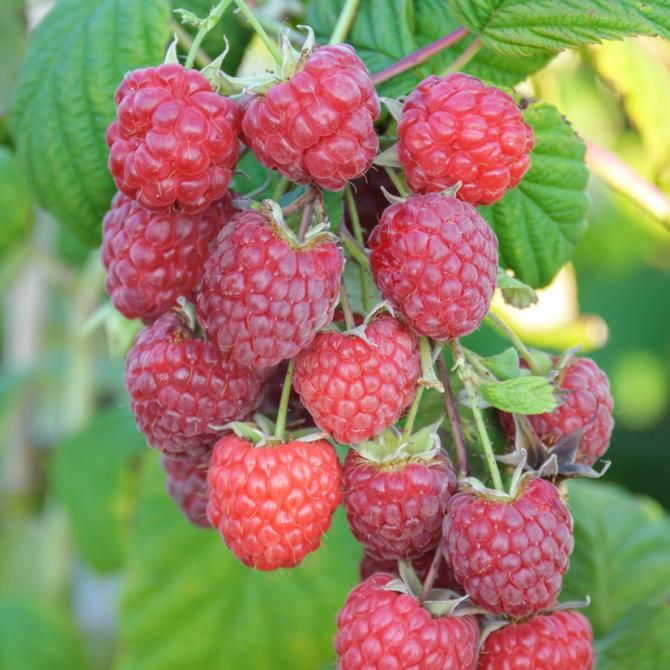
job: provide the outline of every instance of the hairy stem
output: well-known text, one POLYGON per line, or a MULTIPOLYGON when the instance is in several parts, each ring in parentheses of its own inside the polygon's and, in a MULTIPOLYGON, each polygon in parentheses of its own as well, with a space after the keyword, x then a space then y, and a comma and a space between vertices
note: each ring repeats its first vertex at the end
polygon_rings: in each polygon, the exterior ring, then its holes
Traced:
POLYGON ((288 406, 292 384, 294 362, 292 359, 289 363, 284 381, 277 415, 275 433, 275 437, 279 440, 283 441, 285 438, 286 420, 287 416, 288 406))
POLYGON ((511 343, 528 365, 530 370, 534 375, 541 376, 545 374, 533 355, 527 347, 518 336, 502 319, 490 311, 486 318, 493 326, 497 330, 511 343))
POLYGON ((337 44, 342 42, 345 40, 348 33, 354 20, 360 4, 360 0, 346 0, 343 8, 339 16, 335 27, 329 41, 330 44, 337 44))
POLYGON ((440 540, 435 551, 429 570, 424 581, 420 600, 422 602, 426 600, 435 583, 443 557, 442 546, 442 539, 440 536, 440 540))
POLYGON ((314 210, 314 204, 313 199, 305 204, 302 215, 298 233, 298 241, 303 242, 308 229, 311 222, 314 210))
POLYGON ((277 64, 281 66, 282 57, 277 45, 267 33, 257 18, 248 6, 244 0, 233 0, 241 12, 245 17, 250 25, 263 42, 277 64))
POLYGON ((456 370, 465 388, 474 418, 476 427, 493 484, 495 489, 503 491, 503 483, 495 457, 494 450, 487 432, 481 411, 477 404, 476 390, 471 378, 472 372, 467 362, 458 340, 454 339, 448 343, 453 355, 456 370))
MULTIPOLYGON (((345 190, 345 196, 349 214, 354 234, 356 241, 361 248, 365 246, 358 213, 350 186, 348 184, 345 190)), ((359 262, 358 265, 362 304, 364 310, 366 314, 370 307, 369 302, 369 297, 370 293, 368 281, 368 273, 369 261, 364 264, 359 262)))
POLYGON ((467 477, 469 474, 469 466, 467 458, 467 451, 460 418, 449 379, 448 372, 443 356, 441 354, 437 361, 439 376, 444 388, 444 404, 452 435, 454 442, 459 473, 459 477, 467 477))
POLYGON ((481 48, 482 44, 480 37, 476 37, 471 43, 446 69, 444 73, 445 75, 451 73, 459 71, 467 65, 481 48))
POLYGON ((423 393, 424 389, 422 386, 418 386, 415 397, 408 413, 404 429, 402 435, 402 441, 405 442, 411 437, 415 421, 423 393))
POLYGON ((660 222, 664 226, 670 230, 670 197, 660 189, 637 172, 616 154, 587 139, 586 162, 590 169, 604 181, 609 187, 625 196, 660 222))
POLYGON ((394 63, 373 75, 372 78, 375 85, 378 85, 396 76, 401 73, 413 68, 429 59, 433 56, 448 48, 460 40, 468 34, 467 30, 462 26, 447 35, 411 53, 394 63))
POLYGON ((192 68, 200 50, 200 46, 204 38, 215 26, 234 0, 221 0, 210 12, 207 18, 203 21, 192 42, 186 58, 185 68, 192 68))

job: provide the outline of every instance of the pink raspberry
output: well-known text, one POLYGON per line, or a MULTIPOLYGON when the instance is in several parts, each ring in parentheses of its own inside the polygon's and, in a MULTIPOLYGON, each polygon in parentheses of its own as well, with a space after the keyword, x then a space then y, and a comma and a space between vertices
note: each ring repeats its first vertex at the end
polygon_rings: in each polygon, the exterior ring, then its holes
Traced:
POLYGON ((497 281, 497 237, 473 206, 453 198, 434 193, 412 196, 405 201, 388 207, 369 239, 371 270, 381 293, 402 315, 415 332, 437 340, 445 340, 469 334, 477 328, 488 312, 497 281))
POLYGON ((554 605, 561 589, 563 576, 567 570, 574 543, 572 518, 568 509, 561 499, 557 488, 546 480, 526 476, 513 497, 507 499, 474 490, 458 493, 450 499, 443 529, 443 546, 445 557, 452 567, 456 578, 473 602, 492 612, 517 618, 531 615, 554 605))
POLYGON ((395 577, 387 573, 376 573, 352 590, 338 616, 335 643, 339 670, 474 670, 477 662, 477 646, 479 638, 479 628, 475 616, 445 616, 435 617, 413 596, 386 589, 386 585, 395 577))
POLYGON ((253 97, 245 111, 242 124, 245 140, 261 163, 277 171, 295 183, 313 183, 326 190, 335 191, 342 189, 347 182, 361 176, 369 169, 378 150, 378 141, 373 124, 380 114, 379 102, 369 73, 350 45, 339 44, 316 48, 307 58, 302 68, 287 81, 273 86, 266 94, 253 97))
POLYGON ((196 336, 176 313, 170 312, 159 318, 139 334, 126 359, 126 387, 130 396, 132 409, 139 429, 144 433, 150 445, 166 453, 186 453, 196 456, 209 451, 213 442, 223 431, 213 427, 244 418, 254 410, 260 394, 260 381, 254 372, 220 353, 214 345, 196 336))
POLYGON ((209 82, 200 73, 177 64, 164 64, 157 67, 134 70, 123 79, 116 92, 117 118, 107 129, 107 143, 110 149, 109 167, 118 189, 148 209, 160 211, 175 210, 193 213, 205 209, 214 202, 224 197, 239 155, 240 110, 233 101, 214 92, 209 82))
POLYGON ((356 444, 377 435, 397 421, 401 414, 411 403, 416 393, 421 364, 415 338, 407 332, 397 320, 390 316, 383 315, 373 319, 365 328, 364 337, 336 332, 323 332, 317 335, 311 345, 300 353, 296 359, 293 383, 304 405, 319 428, 329 433, 339 442, 345 444, 356 444))
POLYGON ((395 560, 404 558, 417 559, 438 545, 442 529, 442 521, 450 498, 457 488, 457 479, 448 456, 443 452, 439 452, 429 460, 416 457, 393 460, 386 463, 377 463, 367 459, 350 448, 344 463, 345 490, 343 503, 352 533, 363 546, 367 554, 378 560, 395 560))
POLYGON ((524 120, 513 99, 497 88, 485 86, 479 79, 459 73, 455 73, 442 78, 431 76, 421 82, 404 103, 401 120, 398 126, 400 159, 404 167, 408 183, 412 189, 419 192, 440 191, 461 182, 457 197, 475 205, 489 205, 497 201, 510 189, 516 186, 530 167, 530 153, 534 146, 533 130, 524 120))
MULTIPOLYGON (((576 462, 591 466, 608 450, 614 423, 613 414, 613 399, 611 395, 607 376, 590 358, 576 358, 563 370, 558 382, 558 387, 567 392, 565 399, 553 412, 528 417, 539 438, 549 447, 553 446, 562 439, 575 432, 584 429, 581 442, 576 455, 576 462)), ((510 438, 514 438, 515 426, 511 415, 502 413, 501 418, 502 425, 510 438)))
POLYGON ((229 353, 232 359, 255 369, 264 369, 295 356, 311 342, 318 331, 331 322, 338 297, 343 264, 342 254, 330 236, 319 236, 302 244, 293 242, 271 218, 260 211, 246 210, 236 215, 219 235, 216 245, 206 265, 197 300, 198 317, 212 342, 222 351, 229 353))
POLYGON ((179 455, 161 454, 161 464, 167 476, 166 487, 168 493, 180 509, 184 516, 195 526, 205 528, 211 527, 206 515, 207 499, 207 475, 210 456, 210 452, 206 451, 202 454, 194 457, 186 454, 179 455))
POLYGON ((106 270, 106 288, 115 308, 128 318, 140 318, 150 322, 176 305, 177 298, 182 296, 189 300, 194 299, 194 290, 202 275, 204 263, 208 256, 210 243, 234 212, 228 195, 198 214, 170 213, 159 213, 148 211, 122 193, 117 193, 103 222, 102 260, 106 270))
POLYGON ((214 447, 208 477, 208 519, 219 531, 225 543, 243 564, 261 570, 295 567, 310 553, 316 550, 331 524, 333 514, 341 499, 342 478, 341 467, 333 447, 323 440, 308 442, 297 441, 259 446, 231 434, 222 438, 214 447))
POLYGON ((485 640, 480 653, 478 670, 509 670, 513 668, 526 668, 536 670, 593 670, 595 657, 593 646, 592 629, 587 619, 580 613, 572 611, 559 611, 547 615, 535 616, 523 622, 509 624, 492 632, 485 640))

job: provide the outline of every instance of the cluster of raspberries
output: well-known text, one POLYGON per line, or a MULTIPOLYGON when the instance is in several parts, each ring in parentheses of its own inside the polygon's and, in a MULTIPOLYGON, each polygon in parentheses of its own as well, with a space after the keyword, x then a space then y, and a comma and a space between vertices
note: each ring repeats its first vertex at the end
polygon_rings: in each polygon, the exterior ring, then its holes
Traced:
MULTIPOLYGON (((169 493, 193 525, 216 528, 231 551, 243 564, 261 570, 294 567, 318 547, 339 504, 344 507, 352 533, 363 546, 362 583, 353 590, 339 616, 335 645, 341 670, 538 668, 544 670, 589 670, 593 663, 590 626, 579 613, 553 611, 573 546, 572 518, 554 483, 526 474, 513 494, 502 498, 460 485, 446 451, 376 460, 355 448, 394 426, 415 399, 422 369, 418 337, 444 341, 474 332, 486 315, 497 283, 497 238, 474 206, 493 202, 518 183, 529 166, 534 136, 509 96, 463 74, 425 80, 407 99, 399 126, 399 154, 414 194, 371 215, 367 222, 370 272, 389 306, 346 333, 332 325, 341 290, 344 258, 335 236, 318 232, 302 242, 268 207, 236 209, 229 188, 243 142, 263 165, 314 189, 337 190, 368 172, 379 149, 374 126, 381 109, 370 75, 351 46, 333 45, 315 48, 290 77, 240 104, 217 93, 200 73, 173 63, 130 72, 116 90, 117 117, 107 131, 111 172, 118 190, 103 224, 103 260, 110 299, 122 314, 146 323, 126 357, 126 385, 138 427, 161 455, 169 493), (436 587, 464 593, 483 611, 512 621, 489 635, 479 651, 479 623, 476 615, 433 617, 416 596, 386 587, 397 581, 398 560, 409 561, 422 580, 433 566, 436 587), (279 385, 289 362, 293 368, 291 405, 303 422, 324 432, 315 439, 255 437, 231 430, 231 422, 249 421, 260 408, 277 410, 279 385), (351 447, 342 465, 329 439, 351 447), (442 193, 461 181, 456 197, 442 193)), ((611 430, 611 398, 597 366, 584 358, 563 376, 568 399, 555 413, 534 418, 536 430, 550 440, 589 426, 581 461, 591 463, 606 450, 611 430)))

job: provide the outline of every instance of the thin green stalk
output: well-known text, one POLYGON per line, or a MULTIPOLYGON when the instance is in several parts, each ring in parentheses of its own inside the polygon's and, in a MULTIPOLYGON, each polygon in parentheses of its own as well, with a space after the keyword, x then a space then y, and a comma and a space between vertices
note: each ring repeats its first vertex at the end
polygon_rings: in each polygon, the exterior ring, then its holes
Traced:
POLYGON ((405 198, 409 196, 409 191, 396 171, 392 168, 385 167, 385 170, 400 195, 405 198))
POLYGON ((369 261, 364 251, 350 235, 344 226, 341 225, 339 235, 340 235, 340 239, 351 256, 355 259, 358 264, 367 269, 369 268, 369 261))
POLYGON ((233 0, 221 0, 210 12, 207 18, 203 20, 201 25, 195 36, 188 52, 185 64, 186 69, 192 68, 198 54, 202 41, 209 31, 214 28, 225 12, 232 4, 233 0))
POLYGON ((285 177, 281 177, 278 181, 273 191, 272 198, 277 203, 281 197, 284 193, 289 182, 285 177))
POLYGON ((418 386, 414 400, 408 413, 404 429, 401 438, 403 442, 407 441, 411 436, 414 424, 418 411, 421 399, 424 391, 424 387, 418 386))
POLYGON ((263 42, 277 64, 281 66, 282 57, 277 45, 270 37, 255 16, 244 0, 233 0, 241 12, 245 17, 250 25, 263 42))
POLYGON ((464 386, 475 422, 476 427, 484 453, 485 459, 495 488, 500 491, 504 491, 502 479, 500 474, 492 445, 485 426, 481 411, 477 404, 476 392, 471 377, 471 371, 467 362, 463 351, 458 340, 454 339, 449 342, 449 346, 452 352, 456 369, 459 376, 464 386))
POLYGON ((275 433, 275 437, 279 440, 283 441, 285 438, 286 420, 287 416, 288 406, 292 384, 294 362, 292 359, 289 363, 284 381, 280 402, 277 415, 275 433))
POLYGON ((352 330, 355 326, 355 322, 353 314, 344 282, 342 281, 340 289, 340 300, 341 306, 344 316, 347 330, 352 330))
MULTIPOLYGON (((345 190, 345 196, 355 239, 362 249, 365 245, 360 220, 351 189, 348 184, 345 190)), ((359 262, 359 278, 361 290, 361 297, 363 309, 367 313, 370 307, 369 302, 369 297, 370 293, 368 281, 368 275, 367 270, 369 266, 369 261, 364 264, 359 262)))
POLYGON ((480 37, 476 37, 471 43, 445 70, 445 74, 451 73, 459 71, 467 65, 482 47, 482 43, 480 37))
POLYGON ((488 312, 487 319, 493 326, 497 330, 511 343, 528 365, 532 373, 538 376, 544 376, 542 369, 531 352, 516 334, 502 319, 492 312, 488 312))
POLYGON ((358 9, 361 0, 346 0, 343 8, 339 16, 335 27, 329 41, 330 44, 337 44, 344 41, 350 29, 358 9))
POLYGON ((433 361, 433 351, 431 341, 429 338, 423 336, 419 338, 419 346, 422 369, 422 375, 419 381, 421 386, 433 388, 439 392, 444 392, 444 389, 435 372, 433 361))

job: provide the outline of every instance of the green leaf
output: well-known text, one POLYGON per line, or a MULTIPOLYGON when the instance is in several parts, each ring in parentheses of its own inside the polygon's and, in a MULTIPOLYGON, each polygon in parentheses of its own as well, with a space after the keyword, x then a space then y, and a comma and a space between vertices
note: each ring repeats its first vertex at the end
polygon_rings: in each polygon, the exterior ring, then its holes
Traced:
POLYGON ((491 372, 500 380, 506 380, 515 378, 520 376, 521 372, 518 353, 514 348, 509 348, 499 354, 493 356, 480 358, 479 362, 491 372))
POLYGON ((670 631, 670 604, 666 602, 655 605, 636 608, 611 631, 607 636, 596 641, 596 650, 598 661, 598 670, 658 670, 662 668, 670 668, 670 645, 668 645, 668 631, 670 631))
POLYGON ((344 196, 343 192, 330 192, 326 191, 324 194, 324 204, 330 223, 330 231, 337 231, 339 227, 343 214, 344 200, 344 196))
POLYGON ((87 667, 81 643, 72 626, 63 615, 50 609, 20 600, 2 600, 0 604, 0 668, 10 670, 82 670, 87 667))
POLYGON ((105 141, 105 130, 114 117, 113 93, 128 70, 162 61, 169 30, 169 5, 161 0, 60 0, 33 33, 15 92, 10 127, 17 149, 18 160, 39 202, 87 244, 94 246, 100 242, 102 218, 114 193, 113 183, 107 169, 108 152, 105 141))
MULTIPOLYGON (((361 0, 355 21, 349 33, 346 41, 355 47, 357 52, 371 72, 375 73, 390 65, 405 55, 415 50, 413 4, 413 0, 361 0)), ((328 41, 346 0, 313 0, 309 3, 306 21, 315 31, 320 42, 328 41)), ((428 74, 427 70, 420 68, 396 77, 380 87, 381 95, 396 96, 408 92, 424 76, 428 74)))
POLYGON ((667 163, 670 152, 670 119, 667 111, 670 107, 670 71, 663 61, 663 55, 657 51, 662 45, 658 44, 658 40, 636 40, 628 39, 621 42, 609 42, 591 51, 598 71, 622 96, 627 115, 637 128, 644 142, 647 160, 651 159, 658 169, 667 163))
MULTIPOLYGON (((561 600, 566 601, 591 596, 592 604, 585 612, 590 619, 597 637, 608 634, 637 607, 661 602, 670 596, 670 522, 659 505, 649 499, 633 495, 617 486, 580 480, 569 483, 569 502, 575 523, 575 550, 571 558, 571 567, 565 579, 561 600)), ((638 668, 632 663, 629 668, 638 668)))
POLYGON ((148 453, 143 474, 141 499, 121 609, 121 650, 113 670, 188 670, 290 668, 294 670, 314 670, 331 667, 334 661, 332 647, 336 615, 351 588, 356 584, 359 550, 349 534, 341 510, 319 549, 294 570, 277 573, 265 573, 248 569, 238 563, 214 531, 202 531, 190 527, 164 492, 164 477, 159 467, 157 454, 148 453))
POLYGON ((493 227, 498 237, 501 264, 513 270, 518 279, 535 288, 547 285, 562 266, 570 259, 576 244, 583 236, 587 228, 586 214, 591 200, 585 191, 588 179, 588 171, 584 163, 585 146, 555 107, 541 101, 528 107, 524 113, 525 120, 534 128, 536 145, 531 155, 532 166, 517 188, 511 190, 496 205, 480 208, 481 212, 493 227))
MULTIPOLYGON (((26 46, 25 22, 22 15, 22 6, 15 2, 5 2, 0 8, 0 62, 2 66, 0 70, 0 118, 7 113, 11 94, 19 72, 21 62, 26 46)), ((4 138, 0 137, 0 141, 4 138)))
POLYGON ((495 408, 508 412, 522 414, 539 414, 553 411, 557 406, 553 388, 546 378, 537 376, 525 376, 498 382, 479 385, 479 391, 482 397, 495 408))
POLYGON ((31 227, 33 215, 31 195, 12 152, 5 147, 0 146, 0 211, 2 215, 0 222, 0 259, 4 256, 7 251, 21 242, 27 235, 31 227))
MULTIPOLYGON (((533 56, 503 55, 485 46, 480 49, 472 60, 461 70, 496 85, 510 87, 526 78, 530 74, 543 68, 552 58, 551 54, 538 54, 533 56)), ((455 18, 446 0, 415 0, 415 9, 417 46, 423 46, 450 33, 460 26, 462 22, 455 18)), ((431 73, 441 75, 446 69, 471 43, 474 37, 467 37, 427 61, 423 68, 431 73)))
POLYGON ((458 20, 472 32, 480 35, 485 45, 502 55, 533 56, 611 39, 617 39, 629 35, 648 35, 659 34, 667 38, 670 34, 670 16, 667 0, 644 2, 637 0, 589 0, 588 4, 581 0, 535 0, 531 2, 524 0, 449 0, 449 4, 458 20))
POLYGON ((123 564, 128 542, 129 518, 132 511, 131 478, 130 463, 146 448, 143 438, 136 428, 129 410, 110 410, 98 415, 86 428, 56 448, 54 463, 54 482, 56 494, 66 508, 76 544, 83 557, 94 567, 100 571, 105 572, 117 569, 123 564))
POLYGON ((508 304, 520 309, 526 308, 538 302, 538 297, 536 291, 529 286, 502 270, 499 270, 497 278, 497 286, 501 291, 504 301, 508 304))

